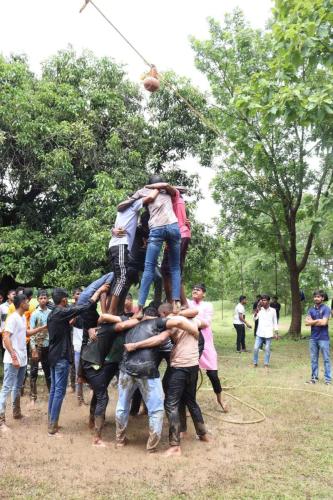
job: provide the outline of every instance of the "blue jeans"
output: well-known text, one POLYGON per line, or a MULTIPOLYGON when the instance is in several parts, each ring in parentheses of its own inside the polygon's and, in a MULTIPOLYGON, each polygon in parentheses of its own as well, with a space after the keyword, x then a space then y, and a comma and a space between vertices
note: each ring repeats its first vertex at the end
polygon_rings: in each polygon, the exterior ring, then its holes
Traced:
POLYGON ((119 375, 118 390, 118 400, 116 410, 116 439, 119 444, 125 442, 125 435, 130 412, 131 399, 137 387, 140 391, 148 410, 149 424, 149 438, 147 444, 147 451, 154 451, 159 443, 162 431, 164 411, 164 395, 162 385, 160 378, 156 378, 150 379, 133 377, 124 372, 120 371, 119 375))
POLYGON ((146 255, 144 271, 141 282, 138 302, 139 306, 144 306, 148 296, 150 286, 154 279, 155 275, 155 269, 162 246, 164 241, 168 244, 169 254, 169 265, 172 289, 172 300, 180 300, 180 287, 181 283, 180 260, 180 250, 181 238, 178 223, 177 223, 167 225, 154 228, 150 230, 146 255))
POLYGON ((324 364, 324 371, 325 381, 331 382, 331 376, 330 353, 330 340, 318 340, 310 339, 309 348, 310 348, 311 368, 311 378, 318 380, 319 358, 319 351, 323 352, 322 353, 324 364))
POLYGON ((253 362, 256 366, 258 363, 259 349, 260 349, 264 342, 266 340, 265 347, 264 365, 268 365, 270 360, 271 350, 271 346, 272 338, 268 338, 260 337, 256 336, 255 340, 253 356, 253 362))
POLYGON ((48 406, 48 410, 49 422, 52 424, 57 423, 61 409, 62 404, 64 397, 66 393, 67 382, 69 370, 70 365, 68 359, 60 359, 55 366, 51 367, 51 386, 50 390, 48 406))
POLYGON ((26 366, 15 368, 12 363, 4 363, 4 373, 3 384, 2 389, 0 393, 0 415, 5 413, 6 403, 7 398, 10 392, 11 393, 12 399, 12 403, 15 403, 16 398, 20 396, 21 387, 22 387, 26 372, 26 366))

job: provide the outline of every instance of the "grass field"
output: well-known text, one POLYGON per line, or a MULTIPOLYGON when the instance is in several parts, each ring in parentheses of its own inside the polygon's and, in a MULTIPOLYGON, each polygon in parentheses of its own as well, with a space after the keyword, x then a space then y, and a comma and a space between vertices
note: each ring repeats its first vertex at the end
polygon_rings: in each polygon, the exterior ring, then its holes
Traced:
MULTIPOLYGON (((130 446, 120 452, 111 447, 105 450, 92 450, 85 423, 88 409, 76 408, 73 396, 67 396, 62 413, 65 438, 55 442, 46 437, 46 393, 41 398, 39 410, 22 422, 9 422, 13 429, 12 438, 0 437, 0 499, 24 498, 71 499, 91 498, 95 499, 124 498, 153 499, 157 498, 236 499, 333 499, 333 388, 323 385, 322 362, 320 374, 321 382, 315 386, 309 386, 304 383, 310 376, 307 340, 293 341, 283 337, 288 327, 289 318, 281 318, 282 338, 273 344, 270 370, 267 375, 263 368, 263 354, 257 369, 251 367, 252 352, 236 354, 231 305, 225 310, 223 322, 221 315, 221 304, 215 302, 214 334, 219 357, 219 369, 224 385, 236 387, 229 392, 262 411, 266 417, 265 422, 249 425, 229 424, 222 419, 245 421, 259 418, 254 411, 225 395, 231 407, 228 416, 219 412, 205 376, 198 398, 213 439, 209 446, 196 441, 192 428, 190 438, 183 443, 183 457, 173 460, 164 458, 161 453, 147 457, 144 450, 147 428, 145 418, 130 421, 130 446)), ((109 425, 105 432, 106 438, 111 444, 114 440, 114 407, 115 395, 111 389, 111 402, 108 414, 109 425)), ((253 330, 247 330, 247 349, 253 348, 253 330)), ((162 435, 161 452, 167 447, 167 424, 162 435)), ((309 331, 304 329, 303 335, 309 335, 309 331)))

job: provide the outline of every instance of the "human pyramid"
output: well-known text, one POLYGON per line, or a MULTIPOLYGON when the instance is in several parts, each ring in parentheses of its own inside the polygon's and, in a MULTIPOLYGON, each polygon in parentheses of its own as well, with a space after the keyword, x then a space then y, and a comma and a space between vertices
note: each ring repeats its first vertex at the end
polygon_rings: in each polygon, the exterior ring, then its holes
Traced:
POLYGON ((79 404, 83 404, 83 384, 88 383, 93 392, 90 404, 89 427, 94 430, 93 446, 106 447, 102 434, 108 400, 108 386, 115 376, 118 381, 118 400, 115 413, 116 427, 116 447, 121 448, 127 443, 126 432, 130 416, 147 410, 149 422, 148 452, 155 452, 161 437, 165 410, 169 425, 169 443, 168 456, 181 454, 180 442, 182 434, 186 432, 186 406, 189 410, 199 441, 210 441, 196 395, 199 368, 206 370, 219 404, 225 412, 226 406, 221 397, 222 389, 218 375, 217 354, 214 346, 211 325, 213 310, 212 305, 204 301, 206 289, 203 283, 192 286, 192 300, 186 300, 182 276, 191 235, 190 225, 182 195, 186 188, 170 186, 159 176, 153 175, 147 185, 119 204, 109 248, 111 271, 82 290, 75 289, 73 306, 68 304, 68 292, 62 288, 53 288, 51 302, 45 289, 38 292, 38 306, 36 310, 29 304, 32 294, 31 290, 21 288, 8 294, 9 304, 3 316, 4 379, 0 397, 0 429, 2 433, 11 432, 5 421, 6 400, 11 392, 14 418, 22 418, 20 402, 21 392, 26 377, 28 358, 30 362, 31 407, 36 403, 38 367, 41 362, 49 392, 48 411, 48 437, 62 437, 58 423, 71 365, 75 361, 75 383, 79 404), (142 273, 136 311, 129 291, 132 284, 137 284, 142 273), (158 371, 163 358, 168 363, 162 382, 158 371), (150 288, 154 281, 154 300, 145 307, 150 288), (161 268, 157 261, 164 245, 164 253, 161 268), (162 304, 163 286, 166 299, 162 304))

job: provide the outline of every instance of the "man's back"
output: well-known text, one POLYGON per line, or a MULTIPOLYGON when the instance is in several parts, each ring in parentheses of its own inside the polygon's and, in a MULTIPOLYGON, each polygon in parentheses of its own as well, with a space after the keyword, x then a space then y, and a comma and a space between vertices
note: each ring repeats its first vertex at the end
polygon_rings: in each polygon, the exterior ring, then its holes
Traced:
MULTIPOLYGON (((160 376, 157 367, 157 348, 149 348, 147 349, 140 349, 130 352, 124 352, 123 360, 121 369, 130 375, 142 378, 156 378, 160 376)), ((166 319, 158 318, 142 320, 138 325, 128 331, 126 335, 126 343, 138 342, 147 339, 160 333, 166 329, 166 319)))

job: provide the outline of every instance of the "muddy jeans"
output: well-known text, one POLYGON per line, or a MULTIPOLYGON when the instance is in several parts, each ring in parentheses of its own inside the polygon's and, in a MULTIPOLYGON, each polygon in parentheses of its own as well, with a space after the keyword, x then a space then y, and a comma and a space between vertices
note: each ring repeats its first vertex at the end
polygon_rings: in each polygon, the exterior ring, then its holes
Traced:
POLYGON ((121 370, 119 374, 118 393, 118 401, 116 409, 116 439, 118 443, 124 443, 126 430, 129 418, 131 401, 134 391, 138 388, 141 393, 148 410, 149 424, 149 438, 147 444, 147 450, 151 452, 155 450, 160 440, 162 431, 164 411, 163 404, 164 395, 162 385, 160 378, 139 378, 131 376, 121 370))
POLYGON ((13 406, 14 406, 16 399, 20 397, 20 393, 23 382, 26 372, 27 366, 23 366, 18 368, 14 367, 12 363, 4 363, 4 373, 3 384, 2 389, 0 393, 0 415, 5 414, 6 402, 7 398, 10 392, 11 393, 13 406))
POLYGON ((168 389, 165 401, 165 408, 169 423, 169 442, 170 446, 180 446, 180 441, 181 420, 179 412, 179 406, 181 402, 188 407, 198 436, 203 436, 207 432, 199 405, 196 401, 196 390, 199 367, 197 364, 196 366, 180 368, 170 367, 168 389))
POLYGON ((36 400, 37 398, 37 385, 38 371, 39 361, 41 362, 42 368, 44 373, 46 385, 47 385, 48 391, 50 391, 51 381, 50 367, 49 366, 48 357, 49 347, 38 347, 36 348, 38 355, 37 357, 33 357, 31 353, 30 364, 30 395, 31 399, 36 400))

